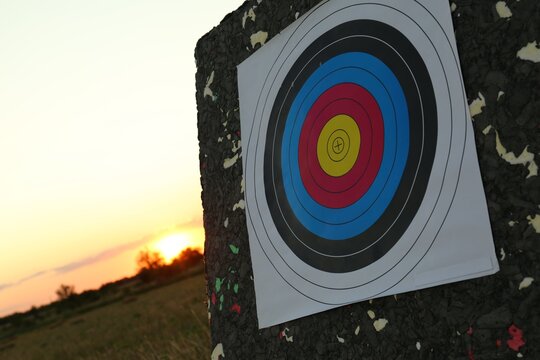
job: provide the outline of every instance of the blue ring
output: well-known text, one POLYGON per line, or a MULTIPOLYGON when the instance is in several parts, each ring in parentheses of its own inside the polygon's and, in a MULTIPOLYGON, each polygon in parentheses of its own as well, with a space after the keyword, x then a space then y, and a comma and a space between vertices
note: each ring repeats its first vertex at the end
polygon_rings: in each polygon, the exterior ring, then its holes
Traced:
POLYGON ((298 219, 307 229, 319 236, 331 240, 344 240, 362 233, 376 222, 390 203, 398 187, 407 161, 409 145, 409 121, 408 108, 403 90, 393 72, 382 62, 373 56, 365 53, 346 53, 335 57, 322 65, 309 77, 296 96, 287 115, 282 144, 282 169, 284 189, 291 208, 298 219), (328 208, 317 203, 308 193, 301 180, 298 162, 298 147, 301 129, 307 114, 319 96, 328 89, 342 83, 354 83, 367 89, 378 103, 383 116, 385 145, 383 152, 383 157, 379 171, 371 186, 363 197, 350 206, 339 209, 328 208))

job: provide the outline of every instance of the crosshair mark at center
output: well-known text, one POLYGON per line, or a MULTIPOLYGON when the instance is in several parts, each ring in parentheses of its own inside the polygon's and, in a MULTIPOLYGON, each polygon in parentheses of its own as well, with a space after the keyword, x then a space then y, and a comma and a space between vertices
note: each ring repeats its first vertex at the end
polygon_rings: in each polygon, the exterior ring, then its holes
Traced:
POLYGON ((334 139, 332 146, 336 154, 340 154, 344 149, 345 146, 344 141, 342 137, 338 137, 334 139))
POLYGON ((329 158, 333 161, 336 162, 342 161, 347 155, 349 151, 350 147, 350 139, 348 133, 343 129, 336 129, 328 138, 327 150, 329 158))

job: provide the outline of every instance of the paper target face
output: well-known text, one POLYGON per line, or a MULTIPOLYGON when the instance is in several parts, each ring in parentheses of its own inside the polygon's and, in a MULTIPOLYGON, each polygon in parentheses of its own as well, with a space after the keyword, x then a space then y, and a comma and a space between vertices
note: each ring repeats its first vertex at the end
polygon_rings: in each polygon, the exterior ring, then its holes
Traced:
MULTIPOLYGON (((241 106, 249 101, 251 111, 242 113, 242 134, 250 137, 244 147, 243 159, 250 240, 261 252, 281 279, 300 294, 318 303, 336 305, 376 296, 392 288, 414 269, 430 249, 444 223, 456 193, 466 144, 468 115, 457 55, 437 16, 416 1, 386 2, 335 1, 322 4, 265 47, 267 73, 257 74, 259 86, 256 91, 241 91, 241 106)), ((257 67, 248 60, 246 67, 257 67)))
POLYGON ((317 269, 337 273, 348 272, 366 267, 386 254, 403 234, 415 216, 422 201, 432 169, 437 141, 437 107, 433 85, 424 61, 411 42, 396 29, 380 21, 370 20, 356 20, 343 23, 324 33, 307 47, 289 70, 274 101, 266 133, 264 171, 266 198, 273 221, 281 236, 298 257, 317 269))

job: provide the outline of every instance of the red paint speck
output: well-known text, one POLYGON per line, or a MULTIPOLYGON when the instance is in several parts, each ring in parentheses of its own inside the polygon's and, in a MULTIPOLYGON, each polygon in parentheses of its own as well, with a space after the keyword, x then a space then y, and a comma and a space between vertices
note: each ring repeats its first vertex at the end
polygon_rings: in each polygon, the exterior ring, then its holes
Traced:
POLYGON ((215 305, 217 300, 216 298, 216 294, 213 292, 212 291, 211 300, 212 304, 215 305))
POLYGON ((238 129, 236 132, 237 137, 238 136, 240 136, 240 132, 238 129))
POLYGON ((235 312, 239 314, 240 314, 241 310, 241 309, 240 305, 239 305, 235 303, 231 308, 230 310, 233 312, 235 312))
POLYGON ((523 338, 523 331, 513 324, 508 328, 508 333, 510 334, 511 338, 512 339, 507 340, 507 344, 509 348, 517 352, 524 344, 525 346, 525 342, 523 338))
POLYGON ((496 346, 499 347, 502 345, 502 341, 499 339, 497 339, 496 342, 496 346))
POLYGON ((472 349, 473 348, 469 348, 468 352, 468 356, 469 360, 474 360, 474 355, 472 349))
POLYGON ((470 326, 467 330, 467 335, 472 336, 473 332, 473 328, 470 326))
POLYGON ((281 339, 284 337, 284 331, 281 331, 281 333, 280 331, 278 335, 280 340, 281 339))

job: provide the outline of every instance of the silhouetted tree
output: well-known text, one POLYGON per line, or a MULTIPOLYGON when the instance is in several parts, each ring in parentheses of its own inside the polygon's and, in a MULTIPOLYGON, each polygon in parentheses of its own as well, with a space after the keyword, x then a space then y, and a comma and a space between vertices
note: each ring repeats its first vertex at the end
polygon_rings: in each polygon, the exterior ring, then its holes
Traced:
POLYGON ((75 295, 76 295, 75 287, 73 285, 69 285, 61 284, 59 288, 56 291, 57 298, 61 301, 66 300, 70 298, 75 295))
POLYGON ((198 250, 188 247, 181 252, 173 261, 173 265, 178 265, 185 269, 193 266, 199 263, 203 258, 203 256, 198 250))
POLYGON ((139 252, 137 259, 137 265, 140 272, 144 270, 154 270, 158 268, 163 266, 165 263, 164 259, 159 252, 155 251, 150 251, 147 247, 139 252))

